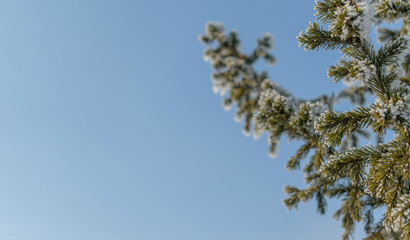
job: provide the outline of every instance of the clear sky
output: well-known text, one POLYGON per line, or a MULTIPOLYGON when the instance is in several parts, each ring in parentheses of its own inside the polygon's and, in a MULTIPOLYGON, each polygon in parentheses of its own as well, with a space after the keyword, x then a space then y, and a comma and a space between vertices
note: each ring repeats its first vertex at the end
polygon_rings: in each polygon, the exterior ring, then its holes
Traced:
MULTIPOLYGON (((340 224, 331 218, 331 213, 321 217, 316 213, 315 204, 301 205, 298 211, 287 212, 281 201, 286 196, 282 191, 285 184, 303 186, 303 176, 298 173, 290 173, 283 166, 297 146, 282 142, 277 159, 267 158, 268 146, 264 139, 256 141, 241 134, 241 124, 233 122, 233 113, 222 110, 220 97, 213 94, 210 78, 211 68, 202 58, 204 47, 198 40, 207 21, 221 21, 228 29, 237 28, 244 50, 251 50, 257 37, 268 31, 276 38, 274 54, 279 60, 275 67, 266 66, 272 79, 298 96, 308 98, 339 89, 326 78, 326 69, 341 56, 338 52, 306 52, 298 47, 296 37, 314 18, 314 1, 298 0, 291 1, 275 0, 246 1, 140 0, 98 0, 34 1, 6 0, 1 3, 0 15, 0 239, 11 240, 203 240, 273 240, 321 240, 338 239, 342 232, 340 224)), ((330 211, 338 205, 330 204, 330 211)))

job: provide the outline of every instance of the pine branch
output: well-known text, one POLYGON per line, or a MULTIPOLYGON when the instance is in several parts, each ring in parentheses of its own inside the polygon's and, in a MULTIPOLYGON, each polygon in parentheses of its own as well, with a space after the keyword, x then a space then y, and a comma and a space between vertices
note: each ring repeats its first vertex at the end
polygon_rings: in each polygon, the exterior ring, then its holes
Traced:
POLYGON ((319 50, 320 48, 327 49, 325 50, 340 48, 345 46, 351 42, 349 41, 344 41, 338 37, 333 37, 331 33, 325 30, 316 22, 309 24, 306 30, 306 33, 302 32, 300 34, 297 38, 299 42, 299 47, 304 46, 305 50, 319 50))
POLYGON ((400 56, 403 52, 407 50, 407 44, 409 44, 405 38, 401 37, 393 41, 391 41, 384 45, 378 50, 376 60, 375 62, 376 66, 381 66, 379 67, 393 65, 397 64, 398 60, 400 60, 401 56, 400 56))
POLYGON ((336 146, 340 145, 342 139, 345 135, 349 135, 358 130, 362 128, 366 127, 374 121, 370 117, 369 108, 360 107, 357 109, 355 109, 349 112, 340 113, 330 110, 321 115, 321 117, 316 121, 315 125, 315 129, 317 133, 321 136, 325 144, 332 146, 336 146))
POLYGON ((316 2, 316 17, 321 22, 309 23, 305 33, 301 32, 298 38, 300 46, 304 46, 306 50, 333 49, 339 48, 346 58, 329 68, 328 75, 333 81, 353 84, 336 95, 319 97, 309 101, 296 98, 276 84, 267 79, 267 73, 254 71, 253 64, 263 58, 269 63, 275 63, 275 58, 268 52, 273 46, 270 35, 266 35, 258 40, 255 50, 246 55, 240 51, 236 32, 225 35, 222 24, 215 24, 207 27, 207 34, 200 38, 210 46, 216 42, 216 48, 209 47, 205 53, 215 70, 214 79, 214 87, 221 92, 228 91, 229 95, 224 101, 225 108, 237 104, 236 120, 244 119, 244 131, 249 134, 253 129, 254 137, 266 131, 269 135, 270 153, 276 153, 279 139, 286 134, 289 140, 302 140, 303 144, 285 165, 291 170, 299 168, 303 159, 308 158, 302 171, 308 186, 305 190, 287 186, 285 190, 289 197, 283 201, 289 209, 296 208, 300 202, 306 202, 316 198, 318 212, 322 214, 326 211, 326 198, 342 198, 341 207, 335 212, 334 217, 341 220, 345 231, 343 239, 351 237, 357 222, 364 221, 367 239, 389 239, 410 238, 410 227, 407 218, 403 214, 408 204, 402 198, 410 193, 410 106, 409 92, 410 80, 409 36, 410 22, 408 18, 409 1, 397 0, 390 1, 382 0, 376 4, 376 16, 371 12, 376 1, 353 0, 325 0, 316 2), (379 22, 403 19, 402 29, 398 32, 380 28, 381 40, 393 39, 376 51, 368 37, 371 21, 379 22), (337 112, 331 109, 339 99, 347 99, 360 107, 347 112, 337 112), (378 145, 360 146, 360 139, 370 137, 366 128, 372 130, 378 140, 378 145), (374 224, 374 209, 386 207, 382 221, 374 224), (392 140, 386 143, 380 141, 389 129, 397 133, 392 140), (364 108, 367 94, 375 96, 375 102, 364 108), (323 24, 328 24, 328 30, 323 29, 323 24), (387 232, 390 227, 393 231, 387 232))
POLYGON ((399 20, 399 19, 404 17, 408 17, 410 13, 410 3, 406 0, 381 0, 379 4, 376 7, 376 13, 375 18, 378 19, 378 22, 384 21, 391 22, 399 20))
POLYGON ((323 175, 334 179, 338 179, 346 177, 349 177, 352 181, 354 185, 362 184, 364 181, 364 177, 366 173, 365 168, 367 164, 375 154, 379 157, 381 154, 378 149, 370 145, 365 146, 357 148, 352 148, 345 152, 340 152, 331 156, 327 162, 322 166, 321 171, 323 175))

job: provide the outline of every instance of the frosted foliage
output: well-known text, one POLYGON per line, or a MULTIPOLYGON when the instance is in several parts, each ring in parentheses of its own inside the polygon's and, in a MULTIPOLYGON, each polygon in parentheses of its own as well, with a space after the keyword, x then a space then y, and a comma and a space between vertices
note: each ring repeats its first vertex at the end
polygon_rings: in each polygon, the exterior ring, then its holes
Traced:
POLYGON ((232 109, 232 104, 233 106, 232 102, 228 101, 222 101, 222 105, 225 111, 228 111, 232 109))
POLYGON ((376 71, 376 67, 369 61, 367 60, 363 60, 365 61, 357 61, 355 66, 353 70, 354 73, 356 73, 355 76, 353 76, 352 80, 357 81, 359 81, 359 84, 363 86, 364 85, 369 81, 370 77, 374 75, 376 71))
POLYGON ((276 103, 280 103, 284 100, 282 96, 276 91, 272 89, 269 89, 262 92, 258 101, 258 103, 260 108, 260 112, 259 113, 254 115, 253 120, 253 121, 255 125, 259 129, 268 130, 268 126, 266 122, 264 117, 262 120, 261 116, 262 116, 264 111, 269 111, 276 101, 276 103))
POLYGON ((388 22, 397 22, 398 19, 403 18, 407 21, 409 21, 410 20, 410 16, 408 15, 402 15, 400 11, 397 11, 398 8, 405 8, 410 6, 410 4, 408 0, 379 0, 380 4, 378 6, 375 10, 376 15, 381 15, 385 17, 384 20, 388 22))
POLYGON ((258 46, 256 50, 256 54, 259 56, 263 57, 269 52, 267 51, 273 50, 273 36, 269 33, 265 33, 263 37, 264 43, 264 44, 258 46))
MULTIPOLYGON (((330 157, 327 161, 322 164, 319 171, 323 176, 331 179, 333 178, 337 178, 337 176, 336 175, 328 174, 330 173, 326 171, 326 169, 331 168, 332 165, 338 162, 338 158, 334 157, 330 157)), ((344 158, 348 156, 349 152, 343 152, 339 154, 338 157, 344 158)), ((358 148, 355 147, 353 147, 349 150, 354 151, 358 148)))
POLYGON ((236 112, 234 116, 234 121, 239 123, 240 122, 241 122, 243 117, 242 116, 239 112, 236 112))
POLYGON ((394 80, 391 84, 391 88, 393 89, 397 89, 401 87, 401 81, 398 79, 394 80))
MULTIPOLYGON (((275 138, 271 136, 268 139, 268 145, 272 146, 273 145, 277 146, 278 143, 278 140, 275 138)), ((274 151, 270 151, 268 154, 269 157, 271 158, 275 158, 277 157, 277 153, 278 151, 277 147, 276 147, 274 151)))
POLYGON ((253 136, 255 140, 260 138, 264 132, 265 130, 263 128, 259 128, 259 126, 255 125, 253 131, 253 136))
POLYGON ((295 103, 293 98, 291 97, 286 97, 278 93, 275 89, 269 89, 261 93, 259 100, 260 109, 263 110, 268 110, 274 107, 275 104, 284 104, 290 108, 295 106, 294 105, 295 103))
POLYGON ((213 84, 213 91, 215 94, 220 93, 222 96, 226 94, 226 93, 229 89, 229 85, 225 82, 225 78, 218 75, 211 75, 211 79, 213 84))
POLYGON ((403 96, 397 100, 391 99, 387 102, 383 102, 380 98, 376 98, 374 106, 370 111, 375 121, 384 121, 390 119, 394 121, 399 121, 404 124, 409 125, 410 121, 410 103, 407 96, 403 96))
POLYGON ((397 63, 395 63, 399 66, 401 66, 404 62, 406 58, 406 57, 410 52, 410 35, 405 35, 403 38, 404 41, 406 41, 404 49, 397 57, 397 63))
POLYGON ((374 14, 374 10, 375 4, 370 1, 360 1, 342 0, 342 5, 338 7, 334 13, 335 19, 329 27, 329 31, 331 31, 333 37, 339 37, 343 40, 345 40, 351 35, 357 37, 367 38, 371 30, 371 20, 374 14))
POLYGON ((403 67, 402 66, 406 59, 406 58, 410 53, 410 36, 408 35, 407 35, 403 37, 403 40, 406 41, 404 49, 398 54, 396 64, 395 62, 396 70, 395 68, 396 74, 400 77, 405 77, 406 75, 406 73, 403 67))
POLYGON ((272 50, 274 45, 273 44, 273 35, 269 34, 271 33, 266 33, 265 32, 264 37, 267 41, 268 46, 266 50, 272 50))
POLYGON ((408 190, 410 167, 409 159, 410 106, 409 58, 410 50, 410 4, 408 0, 316 0, 316 21, 308 25, 306 30, 297 37, 299 44, 307 50, 339 50, 344 55, 338 63, 329 67, 328 76, 334 82, 342 82, 348 86, 336 94, 325 94, 309 100, 298 99, 268 78, 268 71, 258 72, 253 66, 260 58, 271 64, 277 60, 269 51, 273 48, 273 37, 268 33, 259 38, 255 50, 248 55, 239 50, 240 42, 235 31, 225 35, 221 24, 208 24, 206 28, 207 34, 201 38, 209 46, 205 53, 205 60, 210 61, 215 71, 212 78, 214 92, 223 95, 228 94, 223 101, 223 106, 227 111, 235 104, 235 121, 244 123, 243 134, 257 138, 266 132, 268 136, 269 155, 275 158, 279 141, 285 137, 290 141, 301 141, 302 143, 286 164, 286 168, 290 170, 300 169, 305 175, 307 187, 303 189, 290 186, 286 188, 287 198, 283 201, 288 209, 297 208, 298 204, 316 198, 319 213, 326 213, 326 198, 341 198, 343 202, 335 213, 335 217, 342 220, 345 231, 343 239, 348 240, 352 235, 357 222, 364 222, 367 239, 389 239, 393 236, 402 235, 398 239, 409 239, 410 197, 408 190), (381 27, 383 34, 381 46, 375 48, 369 36, 372 24, 381 27), (336 105, 345 100, 350 101, 353 105, 351 110, 338 111, 336 105), (391 29, 382 23, 399 20, 398 25, 402 25, 401 29, 391 29), (374 141, 378 144, 362 145, 364 139, 374 141), (382 208, 384 212, 382 215, 374 214, 373 210, 382 208))
MULTIPOLYGON (((275 132, 280 125, 278 118, 280 118, 286 115, 290 114, 295 110, 296 106, 295 100, 291 97, 280 94, 277 90, 268 88, 261 93, 258 102, 259 107, 260 111, 256 114, 252 118, 254 125, 254 137, 259 138, 263 132, 267 131, 271 131, 275 132)), ((269 138, 269 144, 271 147, 269 154, 272 158, 276 156, 277 148, 276 144, 279 140, 279 137, 271 135, 269 138)), ((267 80, 266 79, 262 85, 265 87, 270 87, 274 85, 267 80)))
POLYGON ((307 102, 306 105, 308 106, 309 112, 309 125, 308 125, 313 131, 314 129, 314 122, 316 122, 319 118, 321 114, 328 110, 328 106, 327 106, 321 102, 317 101, 319 102, 310 103, 312 102, 307 102))
POLYGON ((324 112, 329 108, 326 105, 319 101, 313 102, 304 102, 304 103, 296 101, 293 97, 285 96, 279 94, 276 90, 272 89, 268 89, 261 93, 259 100, 260 112, 254 116, 253 120, 257 128, 261 130, 272 130, 272 123, 270 118, 266 118, 267 115, 276 115, 278 114, 275 109, 283 109, 280 111, 286 112, 292 115, 289 121, 291 125, 295 121, 295 126, 298 124, 296 123, 302 115, 308 119, 304 119, 303 129, 307 129, 312 132, 314 131, 314 123, 320 116, 324 112))
POLYGON ((251 135, 250 131, 246 129, 242 129, 242 133, 246 136, 249 137, 251 135))
POLYGON ((223 24, 219 22, 207 22, 205 28, 206 33, 210 35, 210 36, 214 36, 217 37, 222 34, 223 36, 224 29, 223 24))
POLYGON ((390 226, 393 230, 397 231, 409 221, 410 221, 410 194, 405 194, 400 197, 397 205, 393 210, 392 208, 392 213, 391 218, 394 219, 391 225, 390 226))

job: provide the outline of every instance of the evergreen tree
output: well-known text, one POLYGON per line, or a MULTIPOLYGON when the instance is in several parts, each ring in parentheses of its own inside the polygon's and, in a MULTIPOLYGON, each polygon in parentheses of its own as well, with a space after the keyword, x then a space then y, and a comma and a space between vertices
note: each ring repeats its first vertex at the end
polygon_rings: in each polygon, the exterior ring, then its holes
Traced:
POLYGON ((307 159, 302 169, 308 186, 304 189, 288 186, 284 189, 288 195, 284 202, 288 209, 297 208, 299 203, 316 199, 318 213, 325 214, 327 199, 334 198, 341 200, 341 204, 334 214, 334 218, 340 220, 345 231, 342 238, 347 240, 352 236, 356 223, 363 221, 367 239, 410 239, 410 89, 410 4, 408 0, 322 0, 315 3, 317 22, 309 23, 305 32, 301 32, 297 39, 304 50, 339 49, 343 56, 338 63, 330 66, 327 75, 335 82, 343 82, 346 86, 341 92, 331 95, 323 95, 311 100, 299 99, 269 79, 266 72, 257 72, 252 65, 259 59, 263 59, 270 63, 275 63, 275 59, 270 51, 273 47, 272 36, 268 34, 257 40, 257 47, 249 54, 241 52, 237 31, 232 31, 226 34, 221 23, 207 23, 205 35, 200 36, 200 40, 207 45, 204 59, 210 62, 215 71, 212 75, 213 91, 224 96, 223 105, 228 110, 236 104, 235 120, 244 122, 243 132, 256 138, 266 131, 269 135, 270 154, 274 156, 279 139, 285 135, 291 140, 302 140, 303 144, 287 162, 286 167, 291 170, 299 169, 303 159, 307 159), (348 99, 352 104, 352 110, 343 112, 335 111, 334 106, 341 99, 348 99), (382 45, 379 49, 375 49, 369 36, 372 24, 378 26, 378 40, 382 45), (401 29, 391 29, 380 27, 382 22, 397 22, 401 24, 401 29), (375 138, 375 144, 361 145, 365 138, 375 138), (376 219, 374 212, 377 208, 384 212, 381 219, 376 219))

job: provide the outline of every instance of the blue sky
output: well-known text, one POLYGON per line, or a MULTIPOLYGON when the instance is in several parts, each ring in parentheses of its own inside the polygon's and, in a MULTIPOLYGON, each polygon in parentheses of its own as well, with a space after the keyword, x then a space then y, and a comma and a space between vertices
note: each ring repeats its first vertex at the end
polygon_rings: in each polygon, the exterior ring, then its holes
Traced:
MULTIPOLYGON (((318 216, 314 204, 301 205, 298 211, 287 212, 281 202, 285 196, 282 190, 285 184, 303 186, 303 176, 296 172, 290 174, 283 165, 296 148, 295 144, 282 143, 276 160, 267 157, 268 146, 264 139, 256 141, 241 134, 241 125, 233 122, 233 113, 222 110, 220 97, 213 94, 209 77, 212 71, 202 57, 204 46, 197 40, 207 21, 221 21, 228 29, 237 28, 244 50, 251 51, 257 37, 268 31, 275 37, 274 55, 279 59, 275 67, 266 66, 272 79, 300 97, 308 98, 341 89, 326 78, 326 69, 341 56, 338 52, 306 52, 297 45, 296 37, 314 18, 314 1, 299 0, 295 1, 264 0, 258 1, 152 1, 105 1, 101 0, 39 1, 5 0, 0 9, 0 113, 0 230, 0 239, 16 240, 95 239, 187 240, 308 239, 321 240, 338 239, 343 231, 330 214, 318 216)), ((338 206, 330 203, 330 211, 338 206)))

